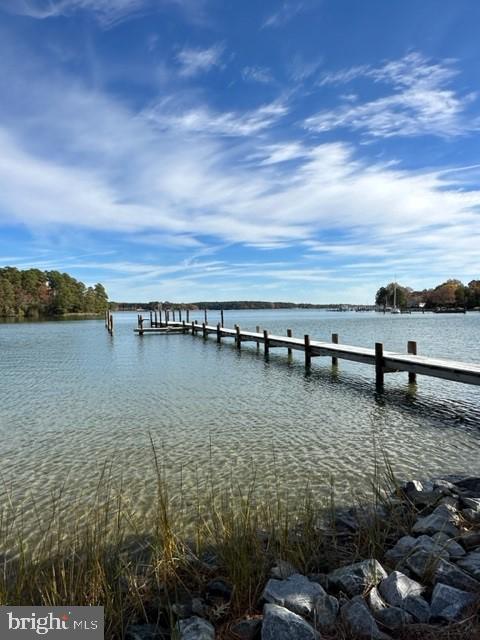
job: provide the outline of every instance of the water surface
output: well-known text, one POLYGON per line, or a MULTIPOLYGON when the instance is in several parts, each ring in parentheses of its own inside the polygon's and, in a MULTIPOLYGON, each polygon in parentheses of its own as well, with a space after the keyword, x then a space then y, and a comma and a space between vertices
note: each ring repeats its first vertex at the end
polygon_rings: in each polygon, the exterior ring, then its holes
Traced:
MULTIPOLYGON (((116 313, 114 337, 108 336, 102 320, 0 323, 0 433, 1 469, 5 487, 15 503, 26 503, 33 494, 39 508, 62 491, 74 499, 90 497, 95 492, 99 471, 106 460, 112 463, 111 474, 123 484, 123 492, 139 513, 151 510, 155 483, 149 438, 154 439, 165 472, 174 490, 188 495, 205 489, 206 477, 219 488, 233 481, 245 487, 255 473, 259 493, 275 486, 291 496, 302 495, 307 482, 317 495, 326 492, 333 474, 339 495, 347 499, 373 470, 376 446, 385 450, 398 474, 407 477, 480 472, 480 388, 418 376, 418 387, 409 386, 406 372, 388 375, 383 395, 375 391, 373 367, 343 361, 333 370, 329 358, 314 358, 311 373, 306 374, 301 352, 289 364, 284 350, 271 350, 269 361, 248 342, 238 352, 228 340, 219 346, 214 339, 179 335, 137 337, 133 332, 137 314, 116 313)), ((329 340, 332 332, 339 333, 340 342, 368 346, 383 340, 386 349, 406 352, 407 340, 417 340, 419 353, 480 363, 480 314, 454 315, 417 314, 396 316, 368 313, 338 313, 309 310, 225 311, 225 324, 254 330, 256 325, 282 335, 289 327, 297 337, 309 333, 313 339, 329 340)), ((216 325, 220 314, 211 311, 208 322, 216 325)), ((190 316, 203 321, 203 313, 190 316)))

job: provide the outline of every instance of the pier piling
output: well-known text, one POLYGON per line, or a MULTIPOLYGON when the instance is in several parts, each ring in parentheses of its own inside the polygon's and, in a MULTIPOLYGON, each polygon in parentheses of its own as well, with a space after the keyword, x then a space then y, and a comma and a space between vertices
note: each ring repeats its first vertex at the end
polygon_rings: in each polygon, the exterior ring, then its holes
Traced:
POLYGON ((384 364, 383 347, 383 343, 375 343, 375 366, 376 384, 377 388, 383 388, 384 384, 384 364))
MULTIPOLYGON (((334 344, 338 344, 338 334, 334 333, 332 335, 332 343, 334 344)), ((332 357, 332 366, 337 366, 338 364, 338 358, 334 357, 332 357)))
MULTIPOLYGON (((417 342, 415 341, 408 341, 407 347, 407 351, 408 353, 413 355, 417 355, 417 342)), ((416 384, 417 380, 417 377, 415 372, 409 372, 408 375, 408 380, 409 384, 416 384)))

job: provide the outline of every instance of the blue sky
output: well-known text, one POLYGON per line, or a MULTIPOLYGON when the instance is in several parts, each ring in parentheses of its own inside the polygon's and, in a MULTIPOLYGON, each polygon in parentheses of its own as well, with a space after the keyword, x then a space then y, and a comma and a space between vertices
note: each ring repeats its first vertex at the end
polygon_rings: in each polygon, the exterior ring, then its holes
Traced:
POLYGON ((87 283, 104 282, 113 300, 176 300, 259 299, 319 302, 371 302, 377 288, 393 278, 419 289, 454 276, 465 281, 480 277, 480 46, 478 42, 479 0, 262 0, 0 0, 0 264, 65 270, 87 283))

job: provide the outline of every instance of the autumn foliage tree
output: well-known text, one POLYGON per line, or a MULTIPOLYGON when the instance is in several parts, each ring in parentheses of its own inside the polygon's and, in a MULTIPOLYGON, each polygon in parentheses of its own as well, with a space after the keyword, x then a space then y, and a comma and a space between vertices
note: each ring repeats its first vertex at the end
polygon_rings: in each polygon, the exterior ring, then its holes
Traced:
POLYGON ((67 274, 56 271, 43 271, 36 269, 20 270, 13 267, 0 268, 0 316, 36 316, 59 315, 67 313, 102 313, 108 308, 108 297, 102 284, 98 284, 88 288, 81 282, 67 274))

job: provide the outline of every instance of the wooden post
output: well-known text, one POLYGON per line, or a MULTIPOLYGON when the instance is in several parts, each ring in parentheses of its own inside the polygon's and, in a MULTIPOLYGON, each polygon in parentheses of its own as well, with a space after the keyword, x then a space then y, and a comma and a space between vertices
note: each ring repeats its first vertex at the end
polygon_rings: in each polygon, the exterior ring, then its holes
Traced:
POLYGON ((204 320, 205 324, 208 324, 207 310, 205 307, 204 312, 204 320))
POLYGON ((179 309, 179 321, 182 322, 182 311, 183 310, 179 309))
POLYGON ((377 387, 381 388, 384 384, 384 368, 383 347, 383 343, 375 343, 375 363, 376 383, 377 387))
POLYGON ((153 326, 153 314, 151 310, 150 310, 149 314, 150 328, 154 327, 153 326))
MULTIPOLYGON (((260 343, 257 339, 256 346, 258 352, 260 348, 260 343)), ((260 328, 257 324, 256 329, 256 333, 259 334, 260 332, 260 328)))
POLYGON ((264 354, 266 358, 269 354, 269 342, 268 331, 266 330, 263 331, 264 339, 264 354))
MULTIPOLYGON (((413 355, 417 355, 417 345, 416 341, 408 341, 407 347, 407 351, 408 353, 413 355)), ((412 372, 408 372, 408 378, 409 384, 414 384, 417 382, 417 378, 416 373, 412 372)))
POLYGON ((172 310, 173 318, 173 322, 177 321, 176 320, 175 311, 175 309, 172 310))
POLYGON ((155 310, 154 315, 155 328, 158 328, 158 315, 157 310, 155 310))
POLYGON ((236 335, 236 345, 237 349, 241 349, 241 344, 240 331, 240 327, 237 325, 235 325, 236 335))
POLYGON ((192 320, 191 326, 192 336, 196 335, 195 334, 195 324, 192 320))
POLYGON ((220 323, 217 323, 217 343, 221 344, 221 327, 220 323))
POLYGON ((224 312, 222 308, 221 311, 221 326, 224 327, 224 312))
POLYGON ((310 338, 308 334, 305 334, 304 338, 305 360, 305 364, 306 368, 310 368, 311 364, 311 353, 310 342, 310 338))
POLYGON ((113 325, 114 325, 113 316, 114 315, 110 314, 110 328, 109 330, 111 335, 113 335, 113 330, 114 332, 113 325))
POLYGON ((186 318, 188 324, 190 322, 189 313, 189 309, 186 310, 186 315, 187 317, 186 318))
POLYGON ((207 338, 206 324, 204 321, 202 324, 203 337, 204 339, 207 338))
MULTIPOLYGON (((334 333, 333 335, 332 333, 332 343, 334 344, 338 344, 338 334, 334 333)), ((338 358, 336 357, 332 357, 332 364, 333 366, 337 366, 338 364, 338 358)))
MULTIPOLYGON (((292 349, 289 347, 287 351, 288 357, 290 360, 292 356, 292 349)), ((287 337, 291 338, 292 336, 292 331, 291 329, 287 329, 287 337)))
POLYGON ((109 314, 108 308, 105 312, 105 318, 104 316, 105 323, 105 327, 108 328, 108 316, 109 318, 108 314, 109 314))
POLYGON ((183 329, 183 334, 187 333, 186 332, 186 325, 185 320, 182 321, 183 329))
POLYGON ((139 335, 142 336, 143 336, 143 324, 144 320, 142 315, 140 315, 139 318, 139 329, 140 327, 139 335))

